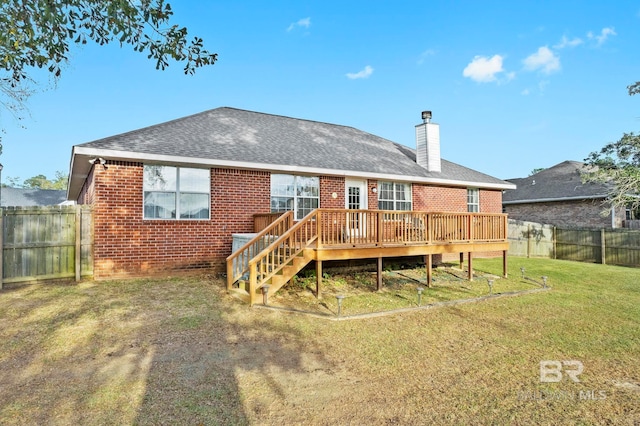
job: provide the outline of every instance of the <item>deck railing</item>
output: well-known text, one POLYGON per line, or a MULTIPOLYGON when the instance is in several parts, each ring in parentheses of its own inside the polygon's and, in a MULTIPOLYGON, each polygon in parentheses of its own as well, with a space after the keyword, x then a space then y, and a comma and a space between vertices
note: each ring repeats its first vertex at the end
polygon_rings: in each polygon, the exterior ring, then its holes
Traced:
POLYGON ((374 246, 440 243, 494 241, 505 241, 507 237, 506 214, 422 212, 410 211, 356 210, 332 209, 318 209, 318 248, 326 248, 344 246, 374 246))

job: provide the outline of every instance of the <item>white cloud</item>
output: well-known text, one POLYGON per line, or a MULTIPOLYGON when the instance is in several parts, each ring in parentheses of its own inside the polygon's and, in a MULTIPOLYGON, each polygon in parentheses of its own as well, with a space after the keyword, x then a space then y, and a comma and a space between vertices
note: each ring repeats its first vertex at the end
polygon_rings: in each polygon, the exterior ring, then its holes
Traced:
POLYGON ((297 21, 298 22, 291 23, 287 29, 288 33, 297 27, 309 28, 311 24, 310 16, 306 18, 303 18, 297 21))
POLYGON ((524 65, 526 70, 533 71, 539 70, 546 74, 550 74, 561 69, 559 58, 546 46, 541 46, 537 52, 532 54, 523 60, 524 65))
POLYGON ((552 47, 556 49, 562 49, 568 47, 575 47, 583 43, 582 39, 575 37, 577 38, 570 39, 565 36, 563 36, 560 42, 552 47))
POLYGON ((356 73, 347 73, 346 76, 350 79, 362 79, 367 78, 372 74, 374 70, 371 66, 367 65, 364 69, 356 73))
POLYGON ((606 41, 609 37, 610 36, 616 36, 617 34, 614 28, 612 27, 606 27, 601 30, 601 33, 598 35, 594 35, 592 31, 588 32, 587 37, 590 39, 595 39, 596 41, 597 46, 599 46, 606 42, 606 41))
POLYGON ((521 95, 526 96, 530 94, 530 90, 529 89, 525 89, 521 91, 521 95))
POLYGON ((499 55, 495 55, 490 58, 482 56, 475 56, 473 60, 467 65, 463 71, 463 76, 470 78, 475 81, 483 83, 486 82, 491 82, 496 80, 496 74, 504 71, 503 66, 502 68, 503 57, 499 55))
POLYGON ((420 55, 418 59, 417 63, 420 64, 424 63, 427 58, 427 57, 432 56, 436 54, 436 51, 433 49, 428 49, 423 52, 420 55))

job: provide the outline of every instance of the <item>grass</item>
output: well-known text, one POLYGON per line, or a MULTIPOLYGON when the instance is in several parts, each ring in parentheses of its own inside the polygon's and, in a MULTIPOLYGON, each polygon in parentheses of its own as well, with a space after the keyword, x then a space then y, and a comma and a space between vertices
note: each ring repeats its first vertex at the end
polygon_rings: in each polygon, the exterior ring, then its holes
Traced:
MULTIPOLYGON (((333 322, 280 312, 249 308, 224 293, 224 281, 210 277, 14 287, 0 292, 0 419, 2 424, 400 424, 640 424, 640 269, 539 259, 510 258, 509 280, 497 280, 493 292, 508 291, 509 286, 534 288, 532 281, 520 279, 520 267, 525 267, 526 275, 537 280, 544 274, 553 288, 548 292, 356 321, 333 322), (578 360, 585 366, 577 384, 565 377, 559 383, 541 383, 539 365, 542 360, 578 360)), ((404 283, 390 271, 385 277, 385 292, 372 294, 369 273, 336 279, 338 291, 356 289, 351 299, 388 306, 373 299, 387 299, 402 306, 415 305, 415 282, 404 283)), ((488 293, 487 281, 441 280, 428 292, 433 300, 488 293)), ((474 263, 477 273, 500 275, 501 259, 477 259, 474 263)), ((329 307, 332 298, 328 276, 324 301, 329 307)))
POLYGON ((383 271, 384 286, 380 291, 376 291, 376 273, 360 272, 349 274, 324 274, 321 289, 323 297, 320 301, 315 296, 316 277, 313 273, 301 278, 296 278, 294 286, 286 287, 277 294, 270 298, 270 304, 319 314, 336 315, 338 310, 337 295, 343 296, 341 311, 342 316, 356 315, 410 308, 432 304, 449 301, 478 298, 492 294, 494 295, 543 288, 542 278, 531 278, 521 279, 521 275, 515 278, 503 279, 496 275, 482 271, 474 271, 474 281, 468 281, 466 272, 450 267, 434 269, 432 287, 427 286, 426 272, 424 268, 401 270, 390 269, 383 271), (418 288, 422 289, 422 297, 418 300, 418 288), (491 290, 488 285, 490 279, 492 283, 491 290))

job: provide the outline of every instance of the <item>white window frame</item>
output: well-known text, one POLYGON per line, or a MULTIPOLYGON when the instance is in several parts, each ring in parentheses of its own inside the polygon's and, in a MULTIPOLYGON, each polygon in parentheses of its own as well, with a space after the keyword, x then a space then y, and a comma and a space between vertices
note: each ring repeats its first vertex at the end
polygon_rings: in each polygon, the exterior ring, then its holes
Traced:
POLYGON ((159 220, 182 221, 203 221, 210 220, 211 216, 211 180, 210 169, 194 168, 180 167, 164 165, 145 164, 143 167, 143 205, 142 212, 143 220, 159 220), (171 194, 175 194, 175 217, 146 217, 145 201, 148 193, 171 194), (175 189, 171 188, 166 190, 145 187, 145 183, 144 174, 148 167, 165 167, 175 169, 176 173, 176 180, 175 189), (181 196, 186 194, 207 195, 207 217, 181 217, 181 196), (181 172, 184 170, 195 170, 207 172, 206 187, 206 192, 192 189, 181 191, 181 172))
POLYGON ((378 210, 390 210, 409 211, 413 210, 412 193, 412 184, 408 183, 388 181, 379 181, 377 189, 378 197, 378 210), (405 200, 399 199, 398 194, 398 188, 401 184, 405 192, 405 200), (390 194, 391 192, 391 198, 382 198, 384 194, 389 192, 389 190, 382 187, 386 185, 391 185, 390 194), (385 208, 381 208, 381 203, 392 203, 392 209, 385 208), (410 208, 398 208, 402 205, 406 207, 407 203, 410 208))
POLYGON ((294 220, 298 221, 303 219, 305 215, 318 208, 320 208, 320 180, 319 176, 294 175, 278 173, 271 173, 270 196, 270 212, 275 213, 293 211, 294 215, 294 220), (278 176, 283 176, 292 179, 292 193, 285 194, 281 193, 274 194, 274 177, 278 176), (317 196, 301 195, 298 194, 299 181, 311 178, 317 180, 317 196), (273 198, 290 198, 293 203, 292 208, 276 209, 273 208, 273 198), (307 207, 299 208, 299 200, 316 200, 316 207, 307 207), (305 210, 309 210, 304 214, 305 210))
POLYGON ((480 193, 479 188, 467 188, 467 211, 471 213, 480 213, 480 201, 479 197, 480 193))

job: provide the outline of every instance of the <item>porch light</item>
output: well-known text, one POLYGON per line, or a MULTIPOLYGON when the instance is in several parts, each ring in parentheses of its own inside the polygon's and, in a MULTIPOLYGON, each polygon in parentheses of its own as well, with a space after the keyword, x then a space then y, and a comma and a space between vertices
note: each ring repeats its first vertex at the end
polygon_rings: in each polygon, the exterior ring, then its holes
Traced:
POLYGON ((548 277, 547 276, 543 276, 541 277, 543 281, 543 287, 546 288, 547 288, 547 281, 548 277))
POLYGON ((336 296, 338 306, 337 317, 341 316, 341 312, 342 302, 345 297, 344 295, 336 295, 335 298, 336 296))
POLYGON ((371 191, 373 192, 371 193, 375 193, 373 194, 377 193, 377 187, 372 187, 371 191))
POLYGON ((489 279, 488 279, 489 295, 492 295, 492 289, 494 281, 495 280, 489 279))
POLYGON ((422 294, 424 289, 423 287, 419 287, 417 288, 418 300, 418 306, 422 306, 421 305, 422 294))
POLYGON ((270 286, 271 285, 266 284, 262 286, 263 302, 264 305, 266 306, 268 303, 268 293, 270 286))

